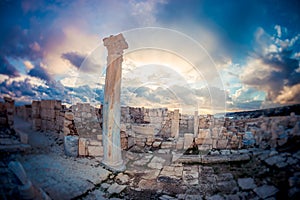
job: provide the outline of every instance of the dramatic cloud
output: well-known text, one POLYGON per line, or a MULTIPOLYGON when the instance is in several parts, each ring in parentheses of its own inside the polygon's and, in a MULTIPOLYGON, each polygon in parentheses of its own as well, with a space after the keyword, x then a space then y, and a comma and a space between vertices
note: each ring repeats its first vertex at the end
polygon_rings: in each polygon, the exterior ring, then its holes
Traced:
POLYGON ((107 51, 103 44, 102 38, 122 32, 130 47, 124 51, 122 82, 122 103, 126 105, 155 107, 168 106, 176 108, 186 105, 194 108, 198 106, 210 110, 223 107, 224 103, 231 109, 253 109, 257 106, 293 103, 299 103, 300 58, 299 31, 299 1, 295 0, 274 2, 254 0, 252 3, 231 1, 224 3, 214 0, 190 0, 188 4, 178 0, 131 0, 127 1, 113 0, 65 1, 24 0, 20 1, 0 1, 0 70, 1 94, 8 94, 23 102, 34 98, 58 98, 70 103, 82 101, 97 104, 103 99, 102 92, 104 83, 107 51), (221 82, 220 75, 225 84, 221 82))
POLYGON ((48 82, 39 78, 26 75, 22 75, 22 76, 14 78, 9 78, 4 76, 0 76, 0 91, 1 89, 0 99, 7 95, 12 97, 16 100, 17 104, 24 103, 29 103, 33 100, 50 99, 60 99, 64 103, 68 105, 72 105, 78 102, 87 102, 93 105, 98 106, 103 102, 103 91, 99 89, 92 88, 87 85, 76 87, 65 87, 59 82, 54 81, 48 82))
POLYGON ((35 77, 37 77, 41 79, 46 81, 50 81, 52 80, 51 77, 45 69, 39 65, 36 65, 35 67, 31 69, 28 73, 28 75, 35 77))
POLYGON ((295 98, 299 95, 298 87, 293 87, 300 83, 300 74, 298 70, 299 66, 299 59, 294 58, 294 50, 296 50, 299 45, 299 34, 289 39, 287 35, 283 35, 280 27, 276 25, 277 35, 273 36, 268 35, 263 29, 259 29, 256 34, 256 41, 258 45, 255 54, 247 60, 248 62, 243 71, 240 77, 243 83, 249 86, 254 87, 267 93, 267 100, 283 103, 297 102, 295 98), (288 88, 294 88, 290 91, 294 94, 290 94, 288 99, 283 97, 288 88))
POLYGON ((15 67, 9 63, 5 57, 0 56, 0 74, 3 74, 8 75, 12 77, 18 76, 19 74, 19 73, 15 67))
POLYGON ((61 57, 64 59, 68 60, 72 65, 78 68, 80 68, 80 67, 86 56, 84 55, 82 55, 76 52, 69 52, 67 53, 63 53, 61 57))

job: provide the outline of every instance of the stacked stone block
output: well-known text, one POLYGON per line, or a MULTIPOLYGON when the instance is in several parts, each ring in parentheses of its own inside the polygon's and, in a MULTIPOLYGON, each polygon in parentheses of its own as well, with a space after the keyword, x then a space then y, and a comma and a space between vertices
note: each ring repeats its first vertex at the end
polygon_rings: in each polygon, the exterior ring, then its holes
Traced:
POLYGON ((103 156, 103 150, 102 141, 102 137, 100 138, 98 137, 97 139, 85 138, 81 137, 80 139, 79 137, 79 141, 78 150, 79 156, 86 156, 99 157, 103 156))
POLYGON ((7 111, 6 110, 5 104, 4 102, 0 102, 0 127, 8 127, 7 111))
POLYGON ((91 137, 95 138, 97 134, 101 134, 102 130, 100 126, 99 118, 98 117, 99 109, 96 108, 87 103, 77 103, 76 105, 72 106, 72 111, 74 115, 74 122, 77 132, 80 137, 91 137))
POLYGON ((53 100, 42 100, 40 104, 40 108, 41 124, 41 130, 45 131, 47 130, 54 131, 59 131, 56 126, 57 119, 60 114, 60 112, 62 108, 61 101, 53 100))
POLYGON ((145 145, 151 146, 154 141, 154 127, 150 126, 132 126, 132 131, 134 135, 135 143, 135 145, 142 147, 147 146, 145 145))
POLYGON ((63 131, 65 136, 74 137, 78 137, 78 156, 89 156, 96 157, 103 156, 102 134, 101 123, 100 125, 101 119, 101 110, 92 106, 87 103, 78 103, 75 105, 73 105, 71 109, 64 112, 64 116, 63 131))
POLYGON ((33 101, 32 104, 32 126, 33 130, 41 130, 41 125, 42 121, 41 116, 41 102, 39 101, 33 101))
POLYGON ((66 110, 68 111, 62 112, 64 115, 63 132, 65 136, 72 135, 78 135, 77 132, 74 121, 74 113, 70 110, 66 110))
POLYGON ((12 98, 8 97, 4 97, 4 104, 3 101, 0 105, 0 112, 1 110, 0 117, 0 124, 3 126, 8 127, 13 129, 14 127, 14 113, 15 109, 14 100, 12 98))
POLYGON ((178 138, 179 136, 179 129, 180 123, 179 125, 180 120, 180 116, 179 111, 177 108, 176 110, 174 110, 172 118, 171 129, 171 136, 175 138, 178 138))
POLYGON ((4 102, 0 102, 0 126, 3 127, 8 127, 13 129, 14 125, 14 112, 15 110, 14 101, 13 99, 8 97, 4 97, 4 102))

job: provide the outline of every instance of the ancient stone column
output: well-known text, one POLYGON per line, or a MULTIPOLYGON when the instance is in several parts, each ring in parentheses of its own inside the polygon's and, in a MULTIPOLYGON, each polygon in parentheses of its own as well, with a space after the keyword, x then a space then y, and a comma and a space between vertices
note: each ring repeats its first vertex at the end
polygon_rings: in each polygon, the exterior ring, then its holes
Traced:
POLYGON ((102 39, 108 51, 107 64, 105 84, 103 112, 103 140, 104 154, 102 162, 104 165, 114 171, 125 171, 125 166, 122 157, 121 151, 120 136, 120 117, 121 113, 120 100, 121 78, 123 55, 123 50, 128 48, 128 45, 125 40, 122 34, 102 39))

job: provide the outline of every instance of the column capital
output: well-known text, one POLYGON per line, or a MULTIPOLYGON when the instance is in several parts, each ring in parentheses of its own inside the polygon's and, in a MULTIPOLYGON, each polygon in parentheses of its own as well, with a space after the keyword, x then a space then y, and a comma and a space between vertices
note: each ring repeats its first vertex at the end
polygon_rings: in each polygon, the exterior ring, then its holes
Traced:
POLYGON ((123 50, 128 48, 128 45, 125 39, 121 33, 119 34, 114 36, 112 35, 109 37, 103 39, 104 46, 107 48, 109 55, 121 55, 123 54, 123 50))

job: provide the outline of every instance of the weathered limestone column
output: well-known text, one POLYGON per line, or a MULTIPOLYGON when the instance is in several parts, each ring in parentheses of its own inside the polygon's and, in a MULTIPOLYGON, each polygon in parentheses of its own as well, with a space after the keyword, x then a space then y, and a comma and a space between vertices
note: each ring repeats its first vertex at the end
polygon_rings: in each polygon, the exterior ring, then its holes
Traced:
POLYGON ((177 139, 179 136, 179 109, 175 109, 174 112, 172 121, 171 126, 171 136, 177 139))
POLYGON ((125 171, 125 166, 122 157, 121 151, 120 136, 120 117, 121 113, 120 100, 121 78, 123 55, 123 50, 128 48, 128 45, 125 40, 122 34, 102 39, 108 51, 107 64, 105 84, 103 112, 103 140, 104 154, 102 162, 103 164, 112 170, 117 171, 125 171))
POLYGON ((194 138, 197 138, 198 135, 199 123, 198 111, 195 111, 194 116, 194 138))

